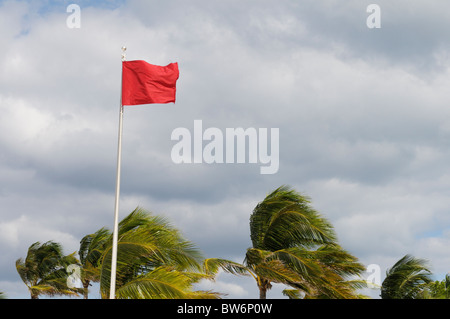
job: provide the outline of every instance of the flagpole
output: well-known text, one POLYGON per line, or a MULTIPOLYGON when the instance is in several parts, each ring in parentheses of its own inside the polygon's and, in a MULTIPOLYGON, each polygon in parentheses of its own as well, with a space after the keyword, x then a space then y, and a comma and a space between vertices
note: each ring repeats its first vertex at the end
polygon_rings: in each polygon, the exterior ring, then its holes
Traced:
MULTIPOLYGON (((115 198, 114 225, 113 235, 112 256, 111 269, 110 292, 110 299, 115 299, 116 272, 117 258, 118 239, 119 207, 120 183, 121 164, 122 142, 123 120, 123 113, 124 109, 122 103, 122 85, 121 86, 120 106, 119 119, 118 148, 117 157, 116 191, 115 198)), ((126 47, 122 47, 122 64, 125 60, 125 55, 126 47)))

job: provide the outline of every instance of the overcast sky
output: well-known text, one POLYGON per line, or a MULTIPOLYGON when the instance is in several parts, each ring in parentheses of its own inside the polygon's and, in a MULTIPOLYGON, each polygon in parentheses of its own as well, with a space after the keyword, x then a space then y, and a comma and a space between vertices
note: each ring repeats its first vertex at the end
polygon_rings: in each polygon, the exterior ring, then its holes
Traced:
MULTIPOLYGON (((450 2, 443 0, 411 1, 312 0, 194 1, 177 0, 40 1, 0 1, 0 243, 0 289, 10 298, 29 298, 29 293, 15 270, 15 260, 25 256, 31 243, 52 240, 62 243, 66 254, 78 250, 80 238, 103 227, 113 228, 122 45, 127 47, 127 60, 140 59, 159 66, 178 61, 180 73, 175 104, 125 107, 120 210, 121 219, 138 206, 166 217, 203 251, 205 257, 222 257, 242 262, 250 244, 248 219, 256 204, 279 185, 287 184, 311 198, 313 206, 333 223, 340 243, 365 265, 380 265, 382 280, 386 269, 406 254, 429 260, 436 278, 441 280, 450 269, 450 41, 450 2), (176 164, 171 160, 172 130, 183 126, 193 132, 194 120, 202 120, 203 128, 279 128, 279 169, 276 174, 260 175, 260 164, 176 164), (367 28, 367 5, 377 3, 381 11, 381 28, 367 28), (81 8, 79 28, 70 28, 66 20, 73 14, 66 9, 73 2, 81 8)), ((215 285, 203 284, 234 298, 258 298, 256 282, 221 274, 215 285)), ((267 297, 281 298, 280 287, 275 287, 267 297)), ((369 291, 372 296, 378 297, 379 291, 369 291)))

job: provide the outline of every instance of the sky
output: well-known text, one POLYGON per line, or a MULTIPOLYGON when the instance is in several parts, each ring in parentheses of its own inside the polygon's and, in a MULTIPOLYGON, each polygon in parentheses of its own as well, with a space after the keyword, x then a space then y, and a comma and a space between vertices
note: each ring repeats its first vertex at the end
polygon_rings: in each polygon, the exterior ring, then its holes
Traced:
MULTIPOLYGON (((289 185, 311 199, 311 205, 333 224, 340 244, 366 266, 376 265, 383 281, 386 270, 407 253, 428 260, 436 280, 442 280, 450 268, 450 102, 450 3, 444 0, 412 1, 260 0, 235 1, 197 0, 23 1, 0 1, 0 195, 0 290, 13 300, 30 297, 14 266, 17 259, 25 256, 30 244, 52 240, 61 243, 67 254, 78 250, 81 238, 103 227, 113 228, 121 70, 121 46, 127 46, 126 59, 164 65, 178 61, 180 76, 177 82, 176 103, 125 107, 123 129, 120 219, 138 206, 166 218, 208 257, 220 257, 242 262, 250 245, 249 217, 256 204, 280 185, 289 185), (204 129, 215 128, 223 132, 228 128, 279 129, 279 139, 270 141, 279 147, 279 168, 275 174, 260 174, 261 163, 175 163, 170 154, 177 142, 171 138, 172 131, 183 127, 194 133, 195 120, 201 120, 204 129), (370 4, 378 4, 380 27, 368 27, 374 11, 367 10, 370 4), (70 4, 77 4, 80 12, 69 10, 70 4)), ((255 281, 220 273, 215 283, 204 282, 199 286, 225 293, 227 298, 258 298, 255 281)), ((267 298, 283 298, 280 285, 274 285, 267 298)), ((365 293, 377 299, 380 290, 370 289, 365 293)), ((90 296, 99 297, 94 288, 90 296)))

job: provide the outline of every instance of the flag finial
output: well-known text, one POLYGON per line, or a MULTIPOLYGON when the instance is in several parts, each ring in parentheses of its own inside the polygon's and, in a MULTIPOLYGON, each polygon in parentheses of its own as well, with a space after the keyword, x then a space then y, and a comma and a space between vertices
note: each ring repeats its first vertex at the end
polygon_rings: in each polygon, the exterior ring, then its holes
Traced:
POLYGON ((122 57, 121 55, 122 61, 125 61, 126 57, 126 54, 125 53, 127 49, 124 45, 121 49, 122 49, 122 57))

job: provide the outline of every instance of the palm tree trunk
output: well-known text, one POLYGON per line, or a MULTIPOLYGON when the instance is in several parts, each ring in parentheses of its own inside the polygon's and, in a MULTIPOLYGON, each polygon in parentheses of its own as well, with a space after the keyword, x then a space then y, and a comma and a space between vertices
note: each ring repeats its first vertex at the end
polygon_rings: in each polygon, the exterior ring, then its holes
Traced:
POLYGON ((266 295, 267 289, 264 287, 259 287, 259 298, 262 299, 266 299, 266 295))
POLYGON ((83 280, 83 286, 84 290, 83 293, 84 299, 88 299, 88 290, 90 283, 90 281, 88 280, 83 280))
POLYGON ((266 299, 266 295, 267 291, 271 286, 269 281, 263 278, 259 278, 259 284, 258 284, 260 299, 266 299))

